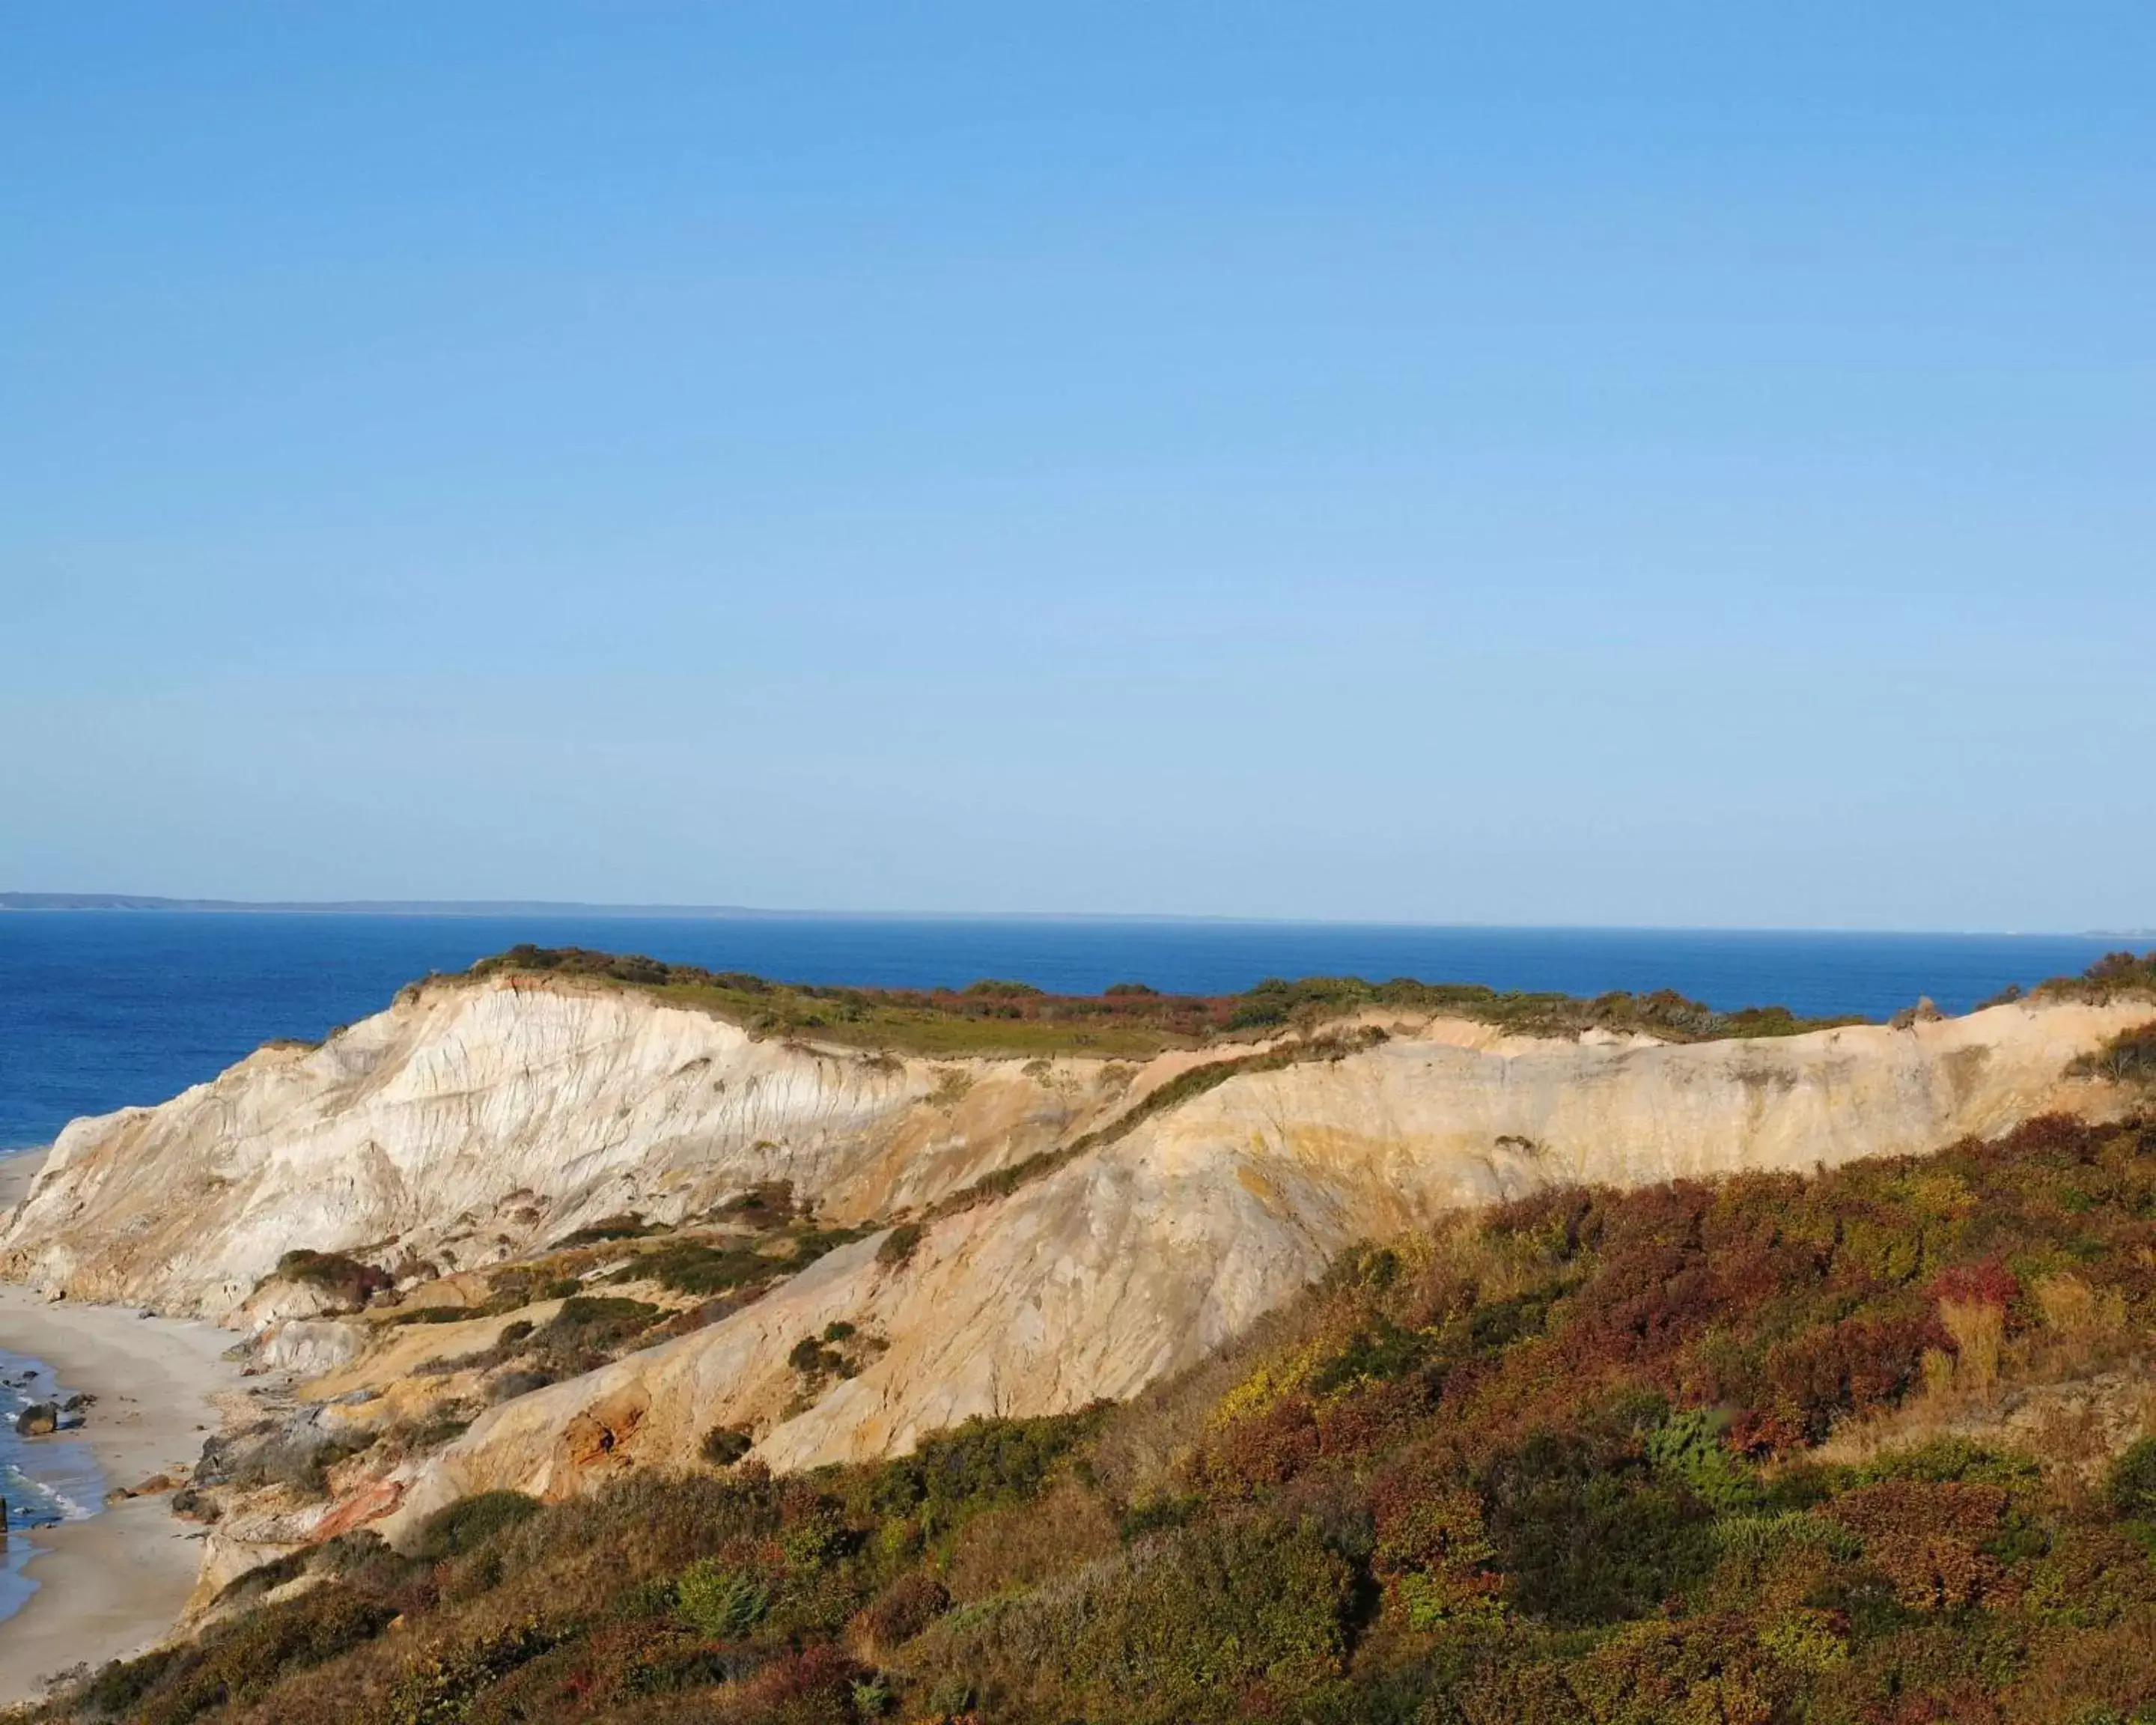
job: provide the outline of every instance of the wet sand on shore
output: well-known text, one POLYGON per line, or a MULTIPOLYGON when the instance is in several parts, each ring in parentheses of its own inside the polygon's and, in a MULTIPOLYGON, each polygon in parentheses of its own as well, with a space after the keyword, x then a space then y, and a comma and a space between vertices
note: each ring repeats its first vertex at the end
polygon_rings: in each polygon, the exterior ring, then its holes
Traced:
MULTIPOLYGON (((88 1443, 109 1487, 132 1487, 155 1474, 196 1461, 204 1440, 245 1405, 239 1367, 220 1358, 235 1335, 201 1322, 142 1318, 131 1309, 49 1303, 33 1290, 0 1285, 0 1346, 45 1362, 69 1390, 96 1396, 83 1429, 68 1435, 88 1443)), ((152 1645, 168 1634, 192 1590, 201 1563, 203 1529, 172 1516, 169 1493, 116 1503, 88 1519, 24 1534, 39 1551, 25 1572, 39 1587, 18 1613, 0 1624, 0 1707, 38 1696, 47 1676, 78 1665, 97 1666, 152 1645)))

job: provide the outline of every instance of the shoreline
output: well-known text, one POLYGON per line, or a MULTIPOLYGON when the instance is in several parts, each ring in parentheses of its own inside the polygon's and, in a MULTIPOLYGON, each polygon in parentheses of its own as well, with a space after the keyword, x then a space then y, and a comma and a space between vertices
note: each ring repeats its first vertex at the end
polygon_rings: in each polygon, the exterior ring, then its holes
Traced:
MULTIPOLYGON (((235 1337, 203 1322, 141 1317, 131 1308, 49 1303, 31 1288, 0 1285, 0 1346, 49 1365, 68 1390, 96 1396, 84 1427, 66 1435, 87 1445, 109 1489, 131 1489, 155 1474, 193 1465, 205 1440, 224 1427, 245 1399, 239 1366, 221 1358, 235 1337)), ((98 1666, 153 1646, 170 1635, 198 1582, 206 1531, 172 1516, 168 1493, 106 1504, 86 1519, 15 1534, 35 1550, 23 1573, 38 1587, 15 1615, 0 1622, 0 1709, 40 1697, 47 1678, 76 1666, 98 1666)))
POLYGON ((0 1222, 21 1202, 50 1157, 49 1147, 0 1152, 0 1222))

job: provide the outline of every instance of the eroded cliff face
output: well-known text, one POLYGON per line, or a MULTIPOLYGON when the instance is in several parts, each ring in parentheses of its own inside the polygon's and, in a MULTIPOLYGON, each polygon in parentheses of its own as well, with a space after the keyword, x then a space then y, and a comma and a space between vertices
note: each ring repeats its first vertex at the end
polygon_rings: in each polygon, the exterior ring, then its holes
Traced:
POLYGON ((1130 1070, 1089 1063, 940 1063, 833 1052, 753 1039, 731 1024, 624 991, 509 980, 486 985, 429 984, 315 1050, 271 1045, 163 1106, 74 1122, 61 1135, 31 1196, 0 1234, 0 1276, 81 1298, 228 1317, 288 1250, 362 1251, 382 1261, 454 1270, 519 1253, 603 1216, 628 1211, 671 1224, 755 1183, 789 1178, 839 1223, 917 1205, 1055 1142, 1121 1094, 1130 1070))
POLYGON ((1128 1395, 1205 1355, 1312 1279, 1350 1242, 1556 1181, 1640 1182, 1928 1150, 2053 1111, 2106 1111, 2118 1099, 2061 1074, 2070 1058, 2148 1012, 2145 1007, 2014 1006, 1899 1030, 1864 1026, 1781 1040, 1666 1047, 1496 1040, 1478 1027, 1437 1020, 1362 1053, 1234 1078, 995 1204, 939 1221, 902 1266, 880 1264, 873 1238, 834 1254, 762 1302, 713 1327, 498 1407, 401 1482, 400 1521, 472 1491, 504 1487, 565 1495, 628 1466, 688 1463, 711 1425, 742 1424, 760 1433, 757 1452, 780 1470, 880 1455, 973 1414, 1037 1415, 1128 1395), (889 1342, 888 1351, 803 1407, 788 1350, 835 1321, 889 1342))
MULTIPOLYGON (((1316 1276, 1346 1244, 1556 1181, 1640 1182, 1928 1150, 2050 1111, 2116 1112, 2122 1098, 2061 1073, 2070 1060, 2149 1014, 2148 1003, 2013 1004, 1957 1019, 1690 1045, 1507 1039, 1473 1023, 1383 1019, 1389 1040, 1236 1076, 1087 1147, 1004 1196, 933 1219, 901 1262, 875 1235, 837 1249, 746 1307, 677 1339, 490 1408, 449 1446, 377 1474, 355 1461, 344 1499, 288 1536, 379 1517, 390 1530, 467 1491, 505 1487, 563 1496, 637 1465, 687 1466, 714 1425, 745 1426, 774 1468, 879 1455, 973 1414, 1037 1414, 1129 1394, 1204 1356, 1316 1276), (858 1376, 806 1380, 788 1355, 836 1322, 865 1340, 858 1376)), ((831 1220, 862 1223, 927 1208, 989 1171, 1076 1143, 1204 1055, 1168 1056, 1142 1070, 1101 1061, 907 1061, 754 1040, 732 1025, 620 990, 509 982, 429 986, 316 1051, 268 1050, 163 1107, 76 1123, 0 1242, 0 1271, 87 1296, 230 1314, 288 1249, 344 1249, 452 1268, 526 1250, 623 1209, 669 1221, 695 1216, 753 1183, 788 1178, 831 1220)), ((312 1317, 269 1353, 337 1368, 316 1394, 356 1425, 410 1401, 398 1349, 312 1317)), ((456 1353, 484 1343, 475 1335, 429 1344, 456 1353)))

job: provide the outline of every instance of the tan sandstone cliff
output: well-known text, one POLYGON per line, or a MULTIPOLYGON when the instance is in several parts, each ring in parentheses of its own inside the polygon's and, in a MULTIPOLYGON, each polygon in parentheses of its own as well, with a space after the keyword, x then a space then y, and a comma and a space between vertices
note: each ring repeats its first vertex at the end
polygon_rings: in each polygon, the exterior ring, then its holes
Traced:
POLYGON ((480 985, 431 983, 314 1049, 274 1044, 164 1105, 74 1122, 60 1136, 30 1197, 0 1234, 0 1276, 82 1299, 145 1304, 225 1320, 293 1247, 350 1250, 452 1271, 527 1250, 598 1217, 629 1210, 670 1223, 759 1181, 790 1178, 835 1221, 882 1215, 934 1198, 1081 1128, 1101 1103, 1120 1096, 1129 1070, 1098 1063, 933 1062, 834 1052, 752 1037, 730 1023, 627 991, 511 978, 480 985))
MULTIPOLYGON (((746 1425, 774 1467, 881 1454, 973 1414, 1050 1413, 1129 1394, 1203 1356, 1310 1280, 1348 1242, 1554 1180, 1642 1181, 1925 1150, 2057 1109, 2102 1112, 2118 1099, 2061 1073, 2070 1059, 2149 1014, 2142 1003, 2010 1004, 1957 1019, 1685 1045, 1503 1038, 1481 1024, 1380 1014, 1391 1039, 1342 1056, 1245 1073, 1150 1117, 999 1199, 936 1219, 904 1264, 880 1263, 877 1235, 837 1250, 747 1308, 696 1332, 490 1409, 447 1449, 405 1464, 337 1515, 388 1513, 391 1527, 465 1491, 501 1486, 565 1494, 629 1466, 686 1463, 712 1425, 746 1425), (888 1345, 855 1376, 805 1397, 788 1351, 839 1320, 888 1345)), ((787 1178, 839 1222, 890 1218, 1101 1125, 1197 1055, 1168 1056, 1143 1070, 1096 1060, 906 1060, 754 1040, 729 1024, 624 990, 501 980, 429 985, 316 1050, 269 1050, 163 1106, 75 1123, 0 1240, 0 1274, 62 1290, 229 1317, 285 1250, 339 1248, 450 1269, 529 1250, 590 1219, 627 1209, 678 1220, 763 1179, 787 1178)), ((365 1359, 323 1388, 367 1393, 365 1359)))

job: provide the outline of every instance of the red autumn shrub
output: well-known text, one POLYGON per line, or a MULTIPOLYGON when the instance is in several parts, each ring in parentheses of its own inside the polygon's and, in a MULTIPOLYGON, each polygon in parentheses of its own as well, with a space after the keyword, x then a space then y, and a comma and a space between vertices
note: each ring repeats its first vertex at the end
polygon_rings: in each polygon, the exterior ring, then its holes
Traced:
POLYGON ((1368 1385, 1317 1412, 1320 1452, 1327 1458, 1345 1458, 1373 1452, 1408 1435, 1427 1409, 1429 1396, 1422 1385, 1409 1379, 1368 1385))
POLYGON ((2018 1278, 1994 1257, 1974 1263, 1952 1266, 1940 1272, 1932 1281, 1929 1294, 1937 1303, 1991 1306, 2008 1311, 2021 1298, 2022 1290, 2018 1278))
POLYGON ((853 1685, 865 1673, 834 1644, 825 1642, 779 1657, 744 1685, 733 1717, 759 1725, 832 1725, 856 1717, 852 1697, 853 1685))
POLYGON ((894 1649, 919 1634, 951 1607, 951 1594, 937 1578, 920 1570, 904 1574, 886 1589, 856 1620, 880 1648, 894 1649))
POLYGON ((1865 1412, 1892 1404, 1917 1379, 1923 1353, 1948 1341, 1932 1316, 1879 1317, 1863 1315, 1804 1333, 1769 1351, 1767 1369, 1769 1407, 1786 1409, 1810 1442, 1822 1440, 1836 1416, 1865 1412))
POLYGON ((2005 1573, 1999 1560, 1979 1548, 1980 1543, 1999 1532, 2009 1501, 2005 1489, 1991 1485, 1894 1480, 1861 1487, 1838 1498, 1820 1512, 1861 1538, 1866 1558, 1887 1576, 1903 1604, 1919 1610, 1953 1609, 1977 1603, 1999 1589, 2005 1573))
POLYGON ((1322 1444, 1313 1407, 1306 1397, 1289 1394, 1258 1412, 1235 1420, 1214 1437, 1201 1468, 1214 1489, 1232 1495, 1243 1495, 1255 1488, 1281 1486, 1317 1459, 1322 1444))

